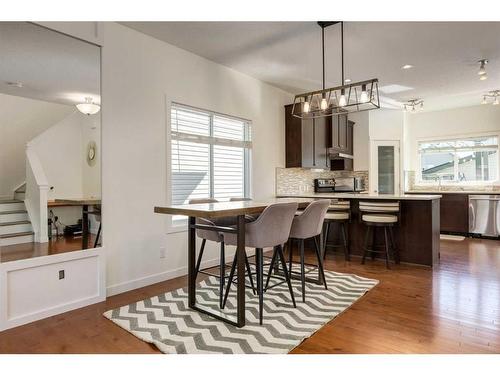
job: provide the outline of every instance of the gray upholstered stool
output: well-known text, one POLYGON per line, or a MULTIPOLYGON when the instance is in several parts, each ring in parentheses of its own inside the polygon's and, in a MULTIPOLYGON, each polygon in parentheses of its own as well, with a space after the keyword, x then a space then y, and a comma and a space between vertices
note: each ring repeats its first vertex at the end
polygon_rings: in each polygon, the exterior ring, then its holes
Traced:
MULTIPOLYGON (((280 260, 285 280, 287 282, 294 308, 296 306, 290 279, 283 252, 283 245, 288 239, 295 211, 297 210, 297 203, 278 203, 269 206, 261 213, 258 219, 245 225, 245 246, 255 248, 257 283, 257 293, 259 297, 259 320, 261 325, 263 318, 263 296, 264 292, 263 277, 264 273, 263 254, 263 248, 274 248, 274 253, 273 258, 277 256, 280 260)), ((233 279, 236 268, 237 259, 235 254, 224 298, 223 305, 225 305, 233 279)), ((233 233, 229 233, 225 234, 226 244, 237 245, 237 236, 233 233)))
POLYGON ((325 228, 323 248, 323 258, 326 258, 327 248, 333 248, 342 247, 344 248, 345 260, 350 261, 349 240, 347 226, 351 218, 350 201, 336 201, 332 201, 325 216, 325 228), (329 243, 328 238, 331 224, 335 224, 339 226, 342 239, 342 243, 340 244, 329 243))
POLYGON ((393 232, 393 226, 399 222, 400 209, 400 205, 399 201, 386 201, 382 202, 364 201, 359 201, 360 221, 367 226, 363 256, 361 264, 364 264, 367 254, 371 254, 373 260, 377 253, 385 253, 386 268, 390 268, 389 264, 390 256, 390 249, 392 250, 395 263, 399 265, 399 251, 395 244, 393 232), (376 228, 383 228, 384 238, 384 250, 376 250, 377 246, 375 242, 376 228))
MULTIPOLYGON (((202 241, 195 268, 195 272, 196 276, 200 273, 219 278, 219 302, 221 309, 223 306, 223 296, 225 281, 225 248, 224 237, 222 233, 208 230, 197 229, 196 232, 197 236, 202 239, 202 241), (206 271, 212 267, 200 269, 204 251, 207 240, 220 243, 219 276, 206 271)), ((227 218, 223 217, 212 221, 202 218, 196 218, 196 224, 201 224, 215 226, 228 226, 234 224, 234 218, 229 217, 227 218)), ((203 198, 201 199, 193 199, 189 200, 189 204, 217 203, 218 201, 212 198, 203 198)), ((250 266, 247 258, 246 263, 247 272, 251 272, 250 266)))
POLYGON ((326 278, 325 278, 322 258, 320 253, 319 236, 321 234, 326 213, 330 204, 330 200, 318 200, 309 204, 306 209, 295 217, 292 224, 288 246, 289 254, 289 268, 290 278, 293 273, 292 267, 293 251, 292 241, 297 241, 300 252, 300 265, 301 267, 300 276, 302 287, 302 300, 305 301, 305 285, 306 279, 304 247, 304 243, 306 239, 313 239, 315 247, 316 257, 317 257, 318 279, 327 288, 326 278))

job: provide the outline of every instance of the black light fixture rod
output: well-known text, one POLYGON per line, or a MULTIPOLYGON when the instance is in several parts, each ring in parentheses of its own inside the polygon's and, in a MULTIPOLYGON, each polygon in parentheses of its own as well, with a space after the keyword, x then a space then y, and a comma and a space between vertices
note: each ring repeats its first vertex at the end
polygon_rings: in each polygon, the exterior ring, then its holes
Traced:
POLYGON ((322 88, 324 91, 325 87, 325 51, 324 36, 324 32, 325 26, 322 26, 322 88))
POLYGON ((344 85, 345 81, 344 72, 344 23, 343 21, 339 22, 341 23, 341 72, 342 76, 341 85, 344 85))

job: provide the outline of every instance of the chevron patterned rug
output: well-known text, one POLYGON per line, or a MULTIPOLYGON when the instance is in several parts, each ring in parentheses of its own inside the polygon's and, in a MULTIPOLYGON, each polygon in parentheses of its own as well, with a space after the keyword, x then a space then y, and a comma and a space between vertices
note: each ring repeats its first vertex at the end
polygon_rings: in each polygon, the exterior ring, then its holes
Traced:
MULTIPOLYGON (((258 299, 249 288, 246 292, 246 325, 241 329, 189 309, 187 305, 187 288, 177 290, 105 312, 104 316, 142 340, 155 345, 164 353, 235 353, 249 353, 274 354, 287 353, 294 348, 324 325, 344 311, 377 284, 377 280, 364 278, 351 274, 345 274, 325 271, 328 287, 328 291, 322 286, 306 282, 306 303, 302 302, 301 295, 300 280, 292 280, 297 307, 293 308, 287 286, 283 284, 270 289, 264 294, 264 321, 262 327, 258 321, 258 299)), ((197 294, 197 304, 201 304, 204 308, 220 314, 218 303, 218 279, 210 277, 198 285, 197 294)), ((224 316, 235 319, 236 288, 233 284, 226 307, 223 311, 224 316)))

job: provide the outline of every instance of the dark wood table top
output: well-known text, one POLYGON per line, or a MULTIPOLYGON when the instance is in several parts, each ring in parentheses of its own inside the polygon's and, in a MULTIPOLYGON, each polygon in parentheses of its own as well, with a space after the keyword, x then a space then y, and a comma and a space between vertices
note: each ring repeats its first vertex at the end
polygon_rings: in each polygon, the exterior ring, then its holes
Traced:
POLYGON ((74 198, 69 199, 55 199, 53 202, 60 205, 66 204, 69 205, 100 205, 101 203, 101 199, 99 198, 74 198))
POLYGON ((274 199, 230 202, 225 202, 198 204, 175 205, 169 206, 158 206, 154 207, 154 212, 164 214, 190 216, 195 217, 212 218, 230 216, 234 216, 250 214, 256 214, 261 212, 268 206, 272 204, 279 203, 295 202, 298 203, 300 208, 304 208, 315 199, 305 198, 273 198, 274 199))

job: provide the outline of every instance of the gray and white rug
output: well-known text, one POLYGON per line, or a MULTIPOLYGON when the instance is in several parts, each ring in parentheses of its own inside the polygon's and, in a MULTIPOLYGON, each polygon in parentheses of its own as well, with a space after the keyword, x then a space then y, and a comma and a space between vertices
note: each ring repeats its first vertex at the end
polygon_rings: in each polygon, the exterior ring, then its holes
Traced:
MULTIPOLYGON (((246 325, 241 329, 189 309, 187 305, 187 288, 180 289, 112 310, 105 312, 104 316, 142 340, 155 345, 164 353, 265 353, 274 354, 287 353, 331 320, 347 309, 355 302, 377 284, 377 280, 364 278, 351 274, 345 274, 326 271, 328 291, 322 286, 306 282, 306 302, 302 303, 300 281, 294 279, 293 284, 297 307, 293 308, 287 286, 283 284, 270 289, 264 294, 264 324, 259 326, 258 315, 258 299, 249 288, 246 292, 246 325)), ((218 306, 218 279, 211 277, 199 284, 197 291, 197 303, 220 314, 218 306)), ((223 313, 228 317, 235 319, 236 286, 233 286, 223 313)))

